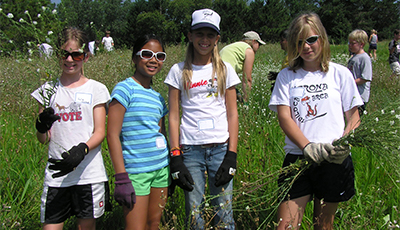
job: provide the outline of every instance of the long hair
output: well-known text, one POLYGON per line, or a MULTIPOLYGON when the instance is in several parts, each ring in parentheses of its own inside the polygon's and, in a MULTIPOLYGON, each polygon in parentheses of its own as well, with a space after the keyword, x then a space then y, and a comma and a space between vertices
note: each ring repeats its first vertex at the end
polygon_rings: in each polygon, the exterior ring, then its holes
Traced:
MULTIPOLYGON (((85 54, 85 58, 88 52, 89 54, 89 48, 88 44, 89 40, 86 34, 86 33, 75 27, 65 27, 61 32, 58 37, 58 44, 57 44, 59 49, 63 49, 64 46, 70 41, 75 41, 78 46, 82 49, 85 54)), ((84 74, 83 67, 82 65, 81 73, 84 74)))
POLYGON ((326 73, 329 69, 330 53, 330 47, 327 34, 325 29, 319 17, 316 13, 305 13, 296 17, 291 23, 289 27, 288 42, 288 49, 289 69, 295 71, 303 67, 303 60, 300 56, 299 47, 303 47, 304 42, 299 44, 299 36, 305 37, 312 31, 319 35, 320 51, 318 58, 321 64, 321 70, 326 73))
MULTIPOLYGON (((217 45, 215 45, 212 51, 211 56, 211 60, 213 69, 212 78, 212 84, 214 84, 214 79, 216 74, 218 87, 217 87, 219 96, 223 96, 225 94, 226 84, 226 67, 221 58, 219 54, 219 50, 217 45)), ((193 43, 190 41, 186 51, 186 55, 183 68, 182 77, 184 89, 189 98, 189 91, 191 84, 193 73, 192 65, 194 57, 194 50, 193 43)))

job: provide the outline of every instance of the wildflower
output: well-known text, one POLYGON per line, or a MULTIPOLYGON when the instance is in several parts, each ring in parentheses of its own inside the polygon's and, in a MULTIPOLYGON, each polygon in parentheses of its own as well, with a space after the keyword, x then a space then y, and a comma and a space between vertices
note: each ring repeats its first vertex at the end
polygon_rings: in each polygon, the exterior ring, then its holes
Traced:
POLYGON ((33 60, 30 58, 28 58, 28 61, 31 62, 33 60))
POLYGON ((26 9, 24 13, 27 14, 30 12, 27 10, 26 9))
POLYGON ((39 67, 36 71, 38 74, 40 71, 39 67))
POLYGON ((396 118, 400 120, 400 115, 395 115, 396 118))
POLYGON ((381 113, 381 114, 385 114, 385 112, 382 108, 381 113))
POLYGON ((391 114, 395 114, 395 110, 393 110, 392 109, 391 114))
POLYGON ((26 21, 22 18, 20 18, 19 21, 21 23, 25 22, 26 21))
POLYGON ((56 14, 57 12, 56 8, 55 10, 54 8, 52 11, 52 14, 56 14))
POLYGON ((28 52, 31 56, 33 53, 32 49, 28 49, 28 52))
POLYGON ((376 133, 374 129, 372 129, 371 132, 375 134, 376 133))
POLYGON ((15 16, 11 13, 9 13, 8 12, 7 17, 11 19, 12 18, 15 16))
POLYGON ((40 12, 37 16, 39 19, 41 16, 40 12))
POLYGON ((379 118, 377 117, 375 119, 377 123, 379 120, 379 118))
POLYGON ((33 21, 31 22, 35 25, 37 25, 37 21, 33 21))
POLYGON ((249 206, 245 206, 247 207, 245 208, 247 211, 251 209, 250 208, 249 206))
POLYGON ((26 42, 28 46, 31 46, 31 42, 28 41, 26 42))
POLYGON ((48 7, 42 6, 42 10, 45 11, 47 8, 48 7))
POLYGON ((205 203, 205 207, 209 207, 209 203, 205 203))
POLYGON ((222 207, 225 205, 222 203, 220 203, 219 206, 222 207))
POLYGON ((390 125, 393 126, 394 125, 394 121, 390 121, 390 125))
POLYGON ((10 42, 12 45, 13 41, 14 40, 9 40, 9 44, 10 42))
POLYGON ((50 35, 54 33, 52 31, 48 31, 48 35, 50 35))
POLYGON ((2 12, 2 8, 0 8, 0 12, 2 12))
POLYGON ((91 20, 90 25, 93 25, 93 21, 92 22, 91 20))

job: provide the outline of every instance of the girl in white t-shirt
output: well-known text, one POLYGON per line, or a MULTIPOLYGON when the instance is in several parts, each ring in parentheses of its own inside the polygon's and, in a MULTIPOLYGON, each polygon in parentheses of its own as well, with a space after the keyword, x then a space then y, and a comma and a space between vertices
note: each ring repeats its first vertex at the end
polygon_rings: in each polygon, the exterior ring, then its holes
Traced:
POLYGON ((236 159, 238 132, 238 118, 235 85, 239 84, 240 80, 231 65, 222 61, 219 55, 217 44, 220 37, 219 23, 221 18, 217 13, 209 9, 196 10, 192 15, 192 21, 191 28, 188 34, 189 42, 185 61, 173 65, 165 81, 169 86, 169 134, 171 150, 171 158, 170 167, 173 181, 185 191, 185 211, 190 227, 196 229, 204 229, 203 210, 206 181, 206 172, 208 177, 208 187, 212 196, 217 196, 211 201, 216 211, 214 226, 226 229, 234 229, 233 211, 231 206, 232 198, 230 192, 232 188, 232 179, 236 169, 236 159), (182 117, 180 117, 180 105, 182 109, 182 117))
MULTIPOLYGON (((334 147, 331 143, 358 126, 360 118, 356 108, 363 104, 351 73, 346 67, 330 62, 330 49, 327 34, 318 16, 314 13, 307 13, 299 16, 293 20, 289 28, 288 43, 288 50, 289 66, 279 73, 276 82, 270 101, 269 107, 278 113, 279 124, 286 135, 285 148, 286 155, 283 167, 295 162, 296 160, 305 158, 313 163, 310 168, 295 181, 286 198, 280 205, 278 209, 278 229, 299 228, 306 205, 313 197, 314 201, 314 229, 332 229, 334 217, 339 202, 349 200, 354 194, 354 170, 349 149, 344 147, 334 147), (342 116, 344 112, 346 119, 347 126, 342 116)), ((278 181, 280 185, 291 175, 281 175, 278 181)))
POLYGON ((110 98, 109 92, 105 85, 84 76, 83 67, 84 63, 88 61, 88 40, 86 35, 77 28, 65 28, 59 36, 59 54, 62 73, 59 80, 46 83, 31 94, 39 103, 39 115, 36 121, 37 137, 40 143, 49 144, 48 156, 50 160, 45 169, 44 187, 41 199, 41 220, 44 229, 62 229, 65 220, 71 216, 77 216, 78 229, 96 229, 96 218, 102 216, 109 203, 108 180, 101 152, 101 144, 105 137, 106 105, 110 98))

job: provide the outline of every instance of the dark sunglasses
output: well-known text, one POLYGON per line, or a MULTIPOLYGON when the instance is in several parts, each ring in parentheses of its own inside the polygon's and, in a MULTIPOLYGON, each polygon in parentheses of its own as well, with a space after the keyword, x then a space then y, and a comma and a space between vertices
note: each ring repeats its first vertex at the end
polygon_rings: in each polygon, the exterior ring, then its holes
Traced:
POLYGON ((67 59, 70 55, 74 61, 81 61, 85 58, 86 54, 85 53, 77 52, 72 52, 72 53, 65 50, 63 50, 62 53, 62 59, 67 59))
POLYGON ((164 62, 166 58, 166 53, 164 52, 158 52, 154 53, 153 51, 146 49, 142 49, 135 54, 137 55, 141 55, 139 56, 143 59, 149 60, 153 58, 155 56, 157 61, 162 62, 164 62))
MULTIPOLYGON (((305 39, 305 43, 308 43, 306 44, 311 45, 317 42, 319 37, 319 35, 315 35, 311 36, 305 39)), ((303 40, 300 39, 298 43, 298 45, 299 47, 303 45, 303 40)))

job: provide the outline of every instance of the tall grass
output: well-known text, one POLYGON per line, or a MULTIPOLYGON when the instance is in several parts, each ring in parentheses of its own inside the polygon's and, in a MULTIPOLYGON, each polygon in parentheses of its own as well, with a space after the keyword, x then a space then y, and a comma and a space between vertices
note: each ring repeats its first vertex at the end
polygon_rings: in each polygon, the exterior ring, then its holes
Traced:
MULTIPOLYGON (((42 191, 43 173, 47 158, 47 146, 39 144, 35 135, 34 121, 37 114, 37 103, 29 94, 43 83, 41 79, 56 76, 60 73, 57 60, 44 61, 37 58, 16 60, 11 58, 0 58, 0 212, 0 229, 39 229, 41 225, 39 220, 40 212, 40 196, 42 191)), ((266 76, 269 71, 279 71, 284 55, 278 44, 268 44, 261 47, 257 53, 253 71, 254 85, 248 106, 238 105, 240 124, 238 154, 238 170, 233 182, 235 191, 233 205, 237 229, 273 229, 275 224, 275 209, 279 201, 277 196, 281 194, 276 181, 284 156, 284 135, 277 122, 276 114, 268 109, 271 85, 266 76)), ((366 149, 353 148, 352 152, 356 176, 356 195, 349 201, 340 204, 335 219, 335 229, 378 229, 399 228, 400 215, 398 206, 400 199, 399 183, 400 179, 390 174, 390 168, 375 155, 366 149)), ((84 67, 85 75, 105 84, 111 92, 116 83, 132 75, 131 50, 117 50, 112 53, 101 53, 88 61, 84 67)), ((378 61, 373 62, 373 77, 371 97, 367 109, 371 111, 379 109, 389 101, 398 100, 399 92, 399 79, 389 79, 391 73, 387 60, 388 54, 387 47, 388 41, 378 43, 378 61)), ((174 194, 169 200, 162 219, 161 229, 182 229, 185 223, 183 191, 177 187, 174 194)), ((153 80, 153 87, 167 100, 168 88, 163 82, 171 66, 175 63, 184 60, 185 46, 167 46, 168 57, 161 72, 153 80)), ((97 220, 97 229, 123 229, 123 219, 122 208, 114 202, 113 210, 97 220)), ((346 45, 331 46, 333 61, 346 65, 348 57, 348 49, 346 45)), ((110 180, 111 194, 114 189, 113 170, 106 142, 103 142, 103 155, 110 180)), ((312 229, 312 205, 307 205, 301 229, 312 229)), ((75 229, 73 217, 66 222, 65 229, 75 229)), ((210 220, 212 216, 211 210, 206 207, 205 218, 210 220)))

